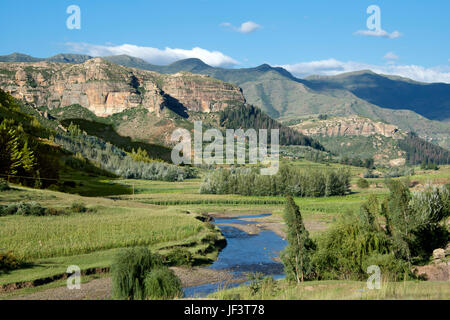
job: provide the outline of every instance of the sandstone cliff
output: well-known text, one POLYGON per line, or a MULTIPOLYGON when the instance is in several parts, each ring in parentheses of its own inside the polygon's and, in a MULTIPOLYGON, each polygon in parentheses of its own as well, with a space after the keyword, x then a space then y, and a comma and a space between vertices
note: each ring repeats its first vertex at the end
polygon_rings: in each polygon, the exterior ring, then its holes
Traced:
POLYGON ((396 126, 389 124, 354 115, 347 117, 336 117, 324 120, 307 120, 292 127, 295 129, 306 135, 335 137, 340 136, 364 136, 366 137, 378 134, 387 137, 391 137, 397 139, 403 138, 404 134, 396 126))
POLYGON ((121 112, 130 108, 141 106, 152 112, 158 113, 164 108, 174 103, 189 111, 210 112, 222 110, 232 102, 245 102, 241 89, 237 86, 214 79, 204 75, 196 75, 184 72, 170 75, 119 66, 100 58, 94 58, 82 64, 74 65, 47 62, 27 63, 0 63, 0 87, 14 97, 28 102, 36 106, 47 106, 51 109, 76 104, 80 105, 92 111, 98 116, 106 116, 121 112))

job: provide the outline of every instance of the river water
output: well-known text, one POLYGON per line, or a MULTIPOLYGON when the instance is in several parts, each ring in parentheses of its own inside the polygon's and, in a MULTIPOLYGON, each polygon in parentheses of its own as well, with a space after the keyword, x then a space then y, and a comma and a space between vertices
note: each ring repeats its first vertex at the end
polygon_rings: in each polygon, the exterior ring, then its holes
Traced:
MULTIPOLYGON (((219 253, 218 258, 209 268, 219 270, 227 270, 233 275, 233 279, 245 279, 247 273, 252 273, 259 272, 267 276, 272 276, 275 280, 284 277, 282 263, 276 261, 272 258, 278 257, 280 252, 285 248, 287 242, 270 230, 266 230, 254 235, 250 235, 232 226, 222 226, 219 224, 255 224, 259 222, 241 220, 245 218, 255 218, 269 216, 272 214, 216 218, 213 223, 219 226, 227 241, 226 247, 219 253)), ((228 288, 240 285, 242 283, 230 283, 216 282, 202 285, 184 288, 185 297, 204 297, 226 286, 228 288)))

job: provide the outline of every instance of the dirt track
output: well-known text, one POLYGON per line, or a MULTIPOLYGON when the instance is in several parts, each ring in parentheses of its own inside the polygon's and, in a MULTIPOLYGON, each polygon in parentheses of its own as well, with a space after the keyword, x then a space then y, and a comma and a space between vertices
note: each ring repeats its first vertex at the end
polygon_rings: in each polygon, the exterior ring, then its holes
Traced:
MULTIPOLYGON (((77 290, 68 290, 65 286, 41 291, 23 296, 12 298, 15 300, 106 300, 111 299, 111 277, 104 277, 104 278, 93 280, 87 283, 81 284, 81 289, 77 290)), ((231 281, 232 275, 227 272, 199 267, 188 268, 182 267, 173 267, 172 269, 181 280, 183 287, 187 287, 200 285, 213 282, 226 281, 231 281)))

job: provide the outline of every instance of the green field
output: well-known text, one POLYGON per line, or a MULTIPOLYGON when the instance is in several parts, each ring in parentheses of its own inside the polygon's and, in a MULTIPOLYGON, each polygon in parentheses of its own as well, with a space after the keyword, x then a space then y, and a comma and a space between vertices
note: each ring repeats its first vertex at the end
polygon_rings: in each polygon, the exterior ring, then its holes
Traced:
MULTIPOLYGON (((217 229, 212 229, 195 217, 200 214, 218 212, 232 214, 272 212, 274 221, 282 221, 284 197, 248 197, 236 195, 208 195, 198 193, 202 179, 194 179, 181 182, 172 182, 114 179, 99 181, 86 179, 84 184, 77 186, 79 195, 13 186, 12 190, 0 192, 0 204, 35 201, 43 206, 61 209, 68 208, 74 202, 83 202, 92 212, 72 213, 60 216, 0 216, 0 248, 13 251, 15 255, 28 263, 28 267, 0 275, 0 285, 32 281, 63 274, 68 265, 79 265, 82 270, 109 267, 118 248, 133 246, 147 246, 163 254, 175 246, 183 246, 189 249, 197 258, 206 262, 217 257, 218 248, 211 250, 211 240, 221 236, 217 229), (101 190, 105 191, 100 195, 94 190, 101 190)), ((347 211, 358 212, 361 205, 371 194, 386 195, 388 190, 382 186, 383 179, 369 179, 369 189, 360 189, 353 184, 352 193, 346 196, 323 198, 296 198, 306 225, 318 224, 322 227, 311 231, 313 236, 330 225, 334 220, 347 211)), ((418 182, 416 189, 427 183, 445 183, 450 181, 450 166, 442 166, 439 171, 417 171, 409 180, 418 182)), ((339 298, 339 290, 325 291, 327 283, 307 283, 305 286, 318 286, 319 290, 314 289, 308 298, 339 298)), ((275 295, 261 298, 294 298, 304 297, 304 291, 289 287, 284 295, 275 295)), ((362 298, 352 290, 362 284, 350 283, 329 283, 332 288, 343 286, 349 290, 348 298, 362 298)), ((428 293, 430 297, 449 296, 448 286, 437 284, 437 294, 428 293)), ((294 161, 294 165, 304 168, 331 166, 303 161, 294 161)), ((364 168, 350 167, 352 174, 352 184, 356 181, 363 172, 364 168)), ((389 288, 382 296, 362 296, 368 298, 390 298, 389 288)), ((413 282, 405 285, 414 292, 421 292, 413 282)), ((414 293, 411 297, 428 297, 426 289, 422 295, 414 293)), ((400 288, 392 287, 395 292, 401 292, 400 288)), ((5 299, 7 294, 0 293, 5 299)), ((331 164, 334 168, 340 165, 331 164)))

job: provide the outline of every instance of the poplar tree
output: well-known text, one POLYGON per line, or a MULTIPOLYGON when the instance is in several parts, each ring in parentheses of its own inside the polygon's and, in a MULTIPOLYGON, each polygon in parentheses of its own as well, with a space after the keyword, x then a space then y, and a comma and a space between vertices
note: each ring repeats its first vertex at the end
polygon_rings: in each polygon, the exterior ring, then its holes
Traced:
POLYGON ((295 203, 291 196, 288 196, 284 213, 284 217, 287 227, 287 238, 288 244, 282 255, 282 259, 284 266, 286 275, 288 279, 297 281, 298 283, 302 282, 311 275, 312 268, 311 257, 315 249, 315 243, 309 238, 309 234, 304 225, 299 208, 295 203))

